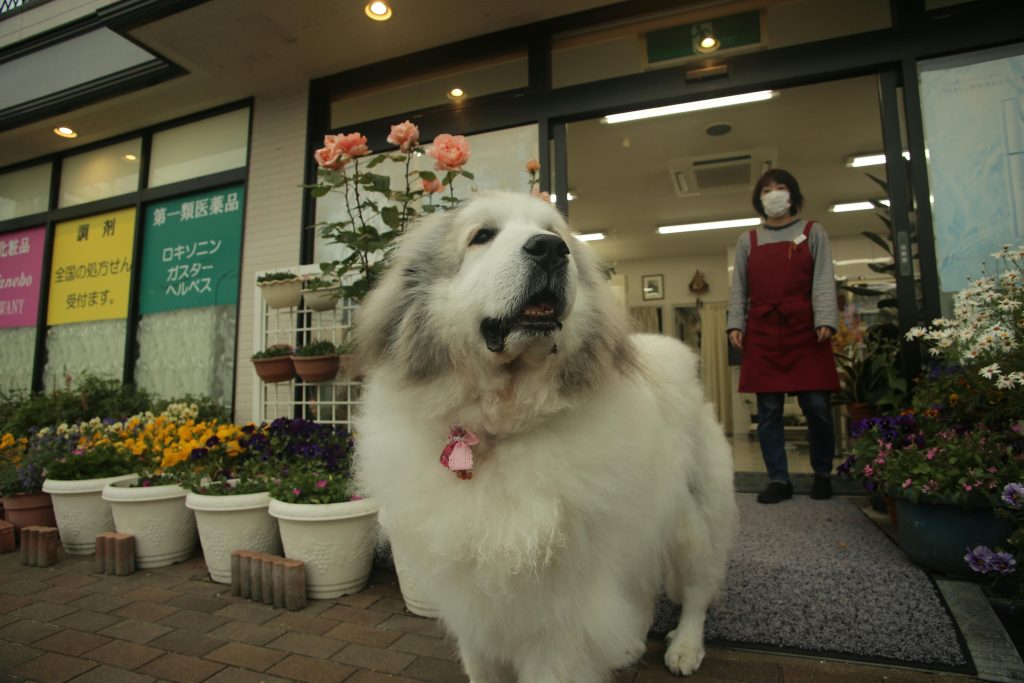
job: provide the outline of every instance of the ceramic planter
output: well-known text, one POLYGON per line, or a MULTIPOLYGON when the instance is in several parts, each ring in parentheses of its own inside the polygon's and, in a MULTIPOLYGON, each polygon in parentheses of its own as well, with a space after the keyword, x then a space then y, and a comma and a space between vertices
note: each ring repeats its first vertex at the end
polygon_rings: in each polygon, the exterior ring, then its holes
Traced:
POLYGON ((272 499, 269 506, 269 513, 278 520, 285 556, 306 562, 307 596, 314 599, 330 599, 360 591, 368 584, 373 560, 378 506, 375 500, 370 499, 330 504, 302 504, 288 503, 272 499))
POLYGON ((102 498, 103 489, 110 483, 120 481, 135 481, 139 477, 133 473, 113 477, 79 480, 63 480, 45 479, 42 490, 51 496, 58 529, 65 551, 72 555, 88 555, 94 553, 96 536, 100 533, 114 531, 115 526, 110 504, 102 498))
POLYGON ((257 374, 262 381, 268 383, 273 383, 292 380, 295 376, 295 367, 290 356, 280 356, 269 358, 253 358, 252 361, 257 374))
POLYGON ((132 480, 109 483, 103 490, 102 497, 111 505, 116 531, 135 535, 136 568, 151 568, 167 566, 188 559, 194 553, 197 537, 194 513, 185 506, 186 490, 177 485, 163 485, 144 487, 132 487, 132 480))
POLYGON ((205 561, 212 580, 219 583, 231 584, 231 553, 235 550, 248 550, 281 556, 282 549, 277 520, 268 513, 270 499, 269 494, 264 492, 238 495, 204 495, 190 492, 185 499, 185 505, 194 512, 205 561))
POLYGON ((298 278, 290 280, 277 280, 259 283, 258 284, 264 300, 269 308, 279 309, 281 308, 298 307, 302 294, 302 281, 298 278))
POLYGON ((413 563, 409 557, 402 553, 401 547, 395 544, 392 539, 391 547, 393 559, 403 599, 408 610, 414 614, 425 617, 432 618, 438 618, 438 607, 431 599, 429 592, 425 590, 422 584, 423 568, 413 563))
POLYGON ((340 299, 340 288, 331 288, 312 290, 305 290, 303 293, 303 299, 305 307, 314 311, 325 311, 334 309, 340 299))
POLYGON ((339 356, 335 354, 319 356, 291 356, 295 370, 301 380, 307 383, 318 383, 333 380, 339 371, 339 356))
POLYGON ((57 526, 51 498, 48 493, 36 492, 32 493, 21 493, 2 496, 2 509, 6 511, 6 520, 14 526, 16 537, 20 536, 20 528, 27 526, 57 526))

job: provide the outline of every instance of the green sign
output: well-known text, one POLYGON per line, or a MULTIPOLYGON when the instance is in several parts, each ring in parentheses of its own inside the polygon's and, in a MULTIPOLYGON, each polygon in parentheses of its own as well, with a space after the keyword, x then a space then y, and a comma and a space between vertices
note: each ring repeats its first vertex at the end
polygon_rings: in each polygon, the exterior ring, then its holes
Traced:
POLYGON ((646 34, 647 60, 651 64, 703 54, 695 48, 703 30, 708 30, 720 43, 718 51, 758 44, 761 40, 759 11, 716 18, 711 20, 653 31, 646 34))
POLYGON ((139 311, 141 315, 184 308, 237 303, 244 201, 244 190, 241 185, 181 197, 148 206, 145 215, 139 311))

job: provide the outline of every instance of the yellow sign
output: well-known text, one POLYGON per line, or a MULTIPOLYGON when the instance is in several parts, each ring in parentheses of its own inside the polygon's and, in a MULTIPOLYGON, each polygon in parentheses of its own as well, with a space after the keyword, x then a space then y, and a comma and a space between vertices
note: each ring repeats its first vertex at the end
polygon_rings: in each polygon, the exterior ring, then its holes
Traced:
POLYGON ((127 316, 131 272, 135 216, 135 208, 129 208, 117 211, 64 222, 56 225, 55 230, 50 282, 47 324, 52 325, 98 320, 121 319, 127 316))

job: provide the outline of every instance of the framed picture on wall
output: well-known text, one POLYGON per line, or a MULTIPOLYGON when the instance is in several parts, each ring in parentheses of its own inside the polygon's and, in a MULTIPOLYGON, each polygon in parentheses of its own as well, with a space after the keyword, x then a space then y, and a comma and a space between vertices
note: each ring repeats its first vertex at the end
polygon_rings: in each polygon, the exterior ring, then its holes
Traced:
POLYGON ((662 274, 655 275, 646 275, 642 276, 642 300, 658 300, 664 298, 664 279, 662 274))

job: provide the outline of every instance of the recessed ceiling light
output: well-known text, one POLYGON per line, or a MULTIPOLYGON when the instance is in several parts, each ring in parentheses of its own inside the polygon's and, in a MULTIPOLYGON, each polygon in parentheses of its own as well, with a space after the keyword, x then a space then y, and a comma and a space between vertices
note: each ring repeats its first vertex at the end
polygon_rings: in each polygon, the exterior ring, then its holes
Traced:
MULTIPOLYGON (((834 204, 830 206, 829 211, 836 213, 857 211, 874 209, 875 205, 870 201, 859 201, 861 202, 840 203, 834 204)), ((883 199, 878 202, 888 207, 891 202, 887 199, 883 199)))
POLYGON ((365 7, 365 12, 368 17, 377 21, 386 21, 392 17, 392 10, 389 5, 385 2, 378 0, 376 1, 367 3, 365 7))
POLYGON ((661 234, 668 234, 740 227, 746 227, 760 225, 762 219, 758 218, 744 218, 742 219, 735 219, 676 225, 662 226, 658 227, 657 232, 661 234))
POLYGON ((463 89, 458 87, 454 87, 448 91, 447 95, 449 99, 456 100, 456 101, 462 99, 466 97, 466 93, 463 89))
POLYGON ((605 123, 619 123, 649 118, 683 113, 769 100, 778 96, 778 91, 766 90, 730 96, 702 100, 609 115, 601 119, 605 123))
POLYGON ((123 155, 123 159, 127 161, 135 161, 139 158, 134 154, 129 153, 123 155))
POLYGON ((716 50, 721 46, 720 42, 712 33, 709 29, 705 28, 700 31, 695 37, 695 47, 698 52, 703 53, 708 53, 716 50))
POLYGON ((73 138, 77 137, 78 133, 69 127, 65 126, 59 126, 54 129, 55 134, 62 137, 69 138, 73 138))
POLYGON ((706 128, 705 131, 709 136, 719 136, 727 134, 732 131, 732 126, 727 123, 713 123, 706 128))

